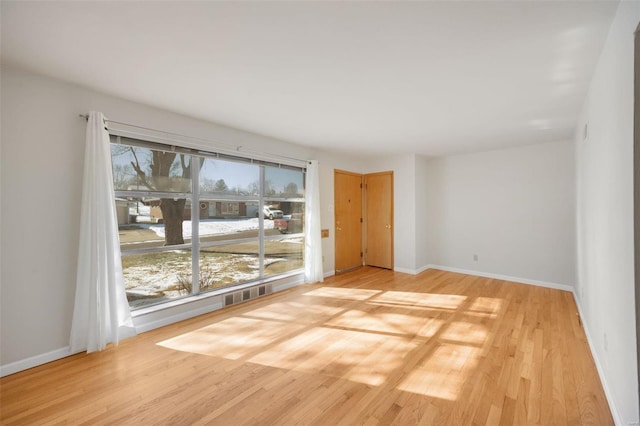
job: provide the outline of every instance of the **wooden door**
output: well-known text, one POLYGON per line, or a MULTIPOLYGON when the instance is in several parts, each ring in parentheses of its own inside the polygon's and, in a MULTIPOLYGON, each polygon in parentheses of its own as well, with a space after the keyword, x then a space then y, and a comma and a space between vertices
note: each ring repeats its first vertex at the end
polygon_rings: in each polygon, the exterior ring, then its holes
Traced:
POLYGON ((363 262, 362 253, 362 175, 353 173, 336 170, 334 174, 335 235, 335 267, 336 273, 346 271, 361 266, 363 262))
POLYGON ((368 174, 364 176, 365 187, 366 231, 366 245, 365 262, 367 265, 380 267, 389 269, 393 269, 394 262, 393 259, 393 172, 384 172, 380 173, 368 174))

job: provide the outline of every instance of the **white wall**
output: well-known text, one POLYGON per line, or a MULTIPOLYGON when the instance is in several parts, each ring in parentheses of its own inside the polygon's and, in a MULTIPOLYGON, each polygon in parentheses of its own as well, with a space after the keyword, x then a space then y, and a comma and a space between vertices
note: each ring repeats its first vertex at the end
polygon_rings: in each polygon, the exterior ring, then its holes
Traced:
POLYGON ((416 155, 415 160, 415 232, 416 238, 415 245, 415 268, 416 272, 420 272, 428 267, 429 263, 429 251, 428 242, 431 236, 428 230, 427 214, 429 203, 426 188, 430 183, 428 173, 428 158, 416 155))
POLYGON ((401 272, 416 273, 416 238, 415 215, 416 204, 415 155, 409 154, 377 158, 366 158, 364 165, 364 173, 372 173, 386 171, 393 171, 394 188, 394 269, 401 272))
POLYGON ((334 208, 334 170, 338 169, 362 174, 389 171, 394 171, 394 269, 401 272, 416 273, 420 267, 425 268, 428 263, 423 259, 423 263, 417 265, 417 256, 424 256, 417 246, 426 246, 426 238, 418 238, 416 234, 421 235, 424 231, 421 224, 416 224, 416 210, 418 204, 425 205, 427 199, 416 192, 416 180, 418 164, 420 167, 420 173, 424 173, 426 166, 426 159, 413 154, 382 157, 362 157, 358 159, 348 158, 342 155, 335 155, 325 152, 316 154, 320 161, 321 199, 322 207, 322 227, 330 229, 330 238, 323 239, 324 271, 327 276, 335 271, 334 208))
POLYGON ((336 169, 348 171, 356 173, 362 173, 362 166, 360 161, 355 159, 351 159, 343 155, 332 154, 325 152, 315 152, 313 156, 318 159, 319 163, 320 194, 321 212, 321 223, 322 229, 329 229, 329 238, 322 238, 323 262, 323 271, 325 276, 329 276, 335 274, 335 222, 334 173, 336 169))
POLYGON ((569 286, 575 283, 575 207, 573 146, 571 140, 429 160, 427 164, 427 226, 429 262, 434 265, 511 277, 555 285, 569 286), (474 254, 479 257, 474 261, 474 254))
POLYGON ((617 424, 629 425, 638 421, 638 391, 636 353, 634 286, 633 198, 633 104, 634 32, 640 20, 640 2, 621 2, 591 83, 576 132, 577 188, 577 220, 578 232, 577 265, 578 273, 577 294, 585 327, 617 424), (588 137, 584 139, 584 126, 588 122, 588 137))
MULTIPOLYGON (((3 67, 1 76, 2 162, 0 179, 2 199, 1 249, 0 366, 35 357, 42 361, 65 354, 59 351, 68 345, 75 290, 79 211, 86 122, 77 116, 94 109, 103 112, 111 119, 244 147, 250 149, 304 159, 312 156, 307 148, 220 126, 97 93, 77 86, 9 67, 3 67)), ((217 306, 218 300, 211 300, 212 306, 217 306)))

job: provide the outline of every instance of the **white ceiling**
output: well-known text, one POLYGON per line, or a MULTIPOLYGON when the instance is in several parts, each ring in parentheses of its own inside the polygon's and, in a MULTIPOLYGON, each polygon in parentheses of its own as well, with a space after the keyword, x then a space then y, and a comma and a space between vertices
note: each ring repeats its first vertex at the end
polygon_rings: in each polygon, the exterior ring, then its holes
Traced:
POLYGON ((2 61, 138 102, 300 144, 351 153, 383 154, 393 152, 441 155, 573 138, 577 117, 615 10, 617 2, 519 2, 132 2, 2 2, 2 61))

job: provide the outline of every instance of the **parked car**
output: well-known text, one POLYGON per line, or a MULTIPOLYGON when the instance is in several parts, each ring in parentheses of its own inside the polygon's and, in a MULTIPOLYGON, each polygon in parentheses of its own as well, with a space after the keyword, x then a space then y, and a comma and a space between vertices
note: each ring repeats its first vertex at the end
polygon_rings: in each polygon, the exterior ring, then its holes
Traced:
POLYGON ((268 219, 272 220, 280 218, 283 218, 283 211, 278 209, 276 209, 272 206, 264 206, 263 208, 263 212, 264 218, 268 218, 268 219))
POLYGON ((295 214, 285 216, 281 219, 274 219, 274 227, 282 233, 299 233, 303 232, 303 217, 301 213, 293 213, 295 214))

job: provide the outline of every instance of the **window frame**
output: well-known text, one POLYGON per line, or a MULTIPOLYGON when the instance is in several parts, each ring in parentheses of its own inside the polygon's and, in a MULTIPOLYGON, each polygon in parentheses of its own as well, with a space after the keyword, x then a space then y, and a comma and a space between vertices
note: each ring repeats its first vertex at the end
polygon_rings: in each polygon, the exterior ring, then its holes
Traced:
POLYGON ((303 266, 274 275, 265 276, 265 242, 304 237, 304 226, 301 232, 293 234, 265 235, 265 221, 262 212, 265 205, 274 202, 294 202, 303 204, 303 212, 306 207, 306 201, 304 197, 306 168, 222 153, 196 150, 176 145, 172 145, 119 135, 111 133, 111 145, 121 145, 182 154, 190 156, 191 177, 191 192, 180 192, 128 190, 114 190, 114 199, 123 198, 127 199, 134 198, 141 199, 145 197, 185 199, 191 203, 191 240, 182 244, 121 250, 121 257, 135 255, 180 250, 191 250, 191 294, 155 302, 130 307, 133 313, 152 307, 173 306, 178 301, 196 296, 205 298, 208 293, 219 295, 248 288, 295 274, 304 273, 304 250, 301 251, 303 266), (201 248, 212 247, 233 244, 258 242, 258 257, 259 271, 257 279, 240 282, 206 291, 200 291, 201 248), (199 206, 201 201, 248 202, 258 202, 258 237, 223 239, 202 243, 200 236, 200 219, 199 206), (223 161, 251 164, 258 167, 258 194, 224 194, 200 193, 200 172, 203 162, 208 158, 223 161), (265 173, 267 167, 282 168, 302 173, 302 197, 266 196, 265 173))

